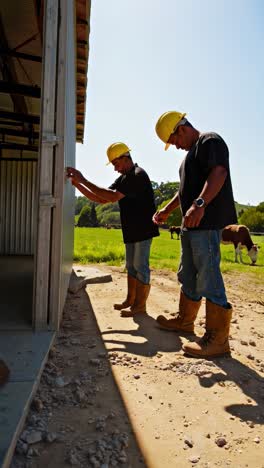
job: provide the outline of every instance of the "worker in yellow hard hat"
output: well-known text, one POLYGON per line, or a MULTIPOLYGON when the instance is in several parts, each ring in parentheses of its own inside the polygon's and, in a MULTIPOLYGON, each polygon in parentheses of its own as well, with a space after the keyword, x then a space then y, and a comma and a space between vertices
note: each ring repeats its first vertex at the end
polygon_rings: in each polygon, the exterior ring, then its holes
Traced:
POLYGON ((150 274, 149 261, 152 238, 159 235, 159 231, 157 225, 153 222, 152 218, 155 212, 154 195, 150 179, 145 171, 132 160, 129 147, 121 141, 110 145, 107 150, 108 164, 111 164, 116 172, 121 174, 109 188, 103 188, 96 185, 89 181, 77 170, 71 167, 67 168, 67 173, 73 185, 84 195, 91 200, 100 203, 119 202, 121 223, 126 252, 127 284, 127 292, 125 300, 120 303, 114 304, 114 308, 121 311, 121 316, 127 317, 146 312, 146 303, 150 290, 150 274))
POLYGON ((179 190, 167 205, 155 213, 153 219, 157 224, 165 222, 173 210, 180 206, 182 214, 181 239, 181 258, 178 270, 178 279, 181 284, 181 291, 179 303, 179 311, 176 318, 168 319, 160 314, 157 319, 158 326, 162 329, 190 333, 194 333, 194 325, 201 303, 202 297, 206 298, 206 333, 199 341, 185 344, 183 349, 187 355, 205 357, 216 356, 230 352, 228 337, 232 312, 232 308, 227 299, 223 280, 220 269, 220 249, 221 231, 226 225, 236 223, 237 219, 230 175, 228 147, 222 138, 216 133, 202 133, 192 126, 186 117, 186 113, 170 111, 161 115, 156 124, 156 133, 165 145, 165 151, 171 145, 188 153, 182 162, 179 170, 180 182, 179 190))

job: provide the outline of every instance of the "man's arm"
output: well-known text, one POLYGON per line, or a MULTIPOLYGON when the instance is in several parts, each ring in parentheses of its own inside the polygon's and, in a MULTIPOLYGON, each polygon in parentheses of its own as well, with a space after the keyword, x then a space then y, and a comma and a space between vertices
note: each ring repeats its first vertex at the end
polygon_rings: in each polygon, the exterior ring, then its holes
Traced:
POLYGON ((167 205, 165 205, 162 209, 158 211, 154 214, 152 219, 155 224, 160 224, 166 221, 170 213, 178 207, 180 203, 179 201, 179 197, 178 192, 177 192, 167 205))
POLYGON ((108 203, 108 201, 101 198, 97 196, 92 192, 88 189, 77 182, 73 179, 71 179, 72 181, 72 185, 73 185, 85 196, 91 201, 103 204, 108 203))
MULTIPOLYGON (((215 197, 221 189, 225 181, 227 174, 227 169, 223 166, 215 166, 211 171, 207 179, 201 192, 197 198, 201 197, 205 200, 205 204, 208 205, 215 197)), ((184 226, 189 227, 198 227, 203 216, 206 208, 202 207, 197 207, 194 203, 188 210, 185 215, 184 220, 184 226)))
POLYGON ((118 191, 104 188, 100 187, 84 178, 81 172, 72 167, 68 167, 67 170, 68 177, 70 177, 74 186, 77 183, 85 187, 97 197, 104 201, 104 203, 109 202, 113 203, 122 199, 125 195, 118 191))

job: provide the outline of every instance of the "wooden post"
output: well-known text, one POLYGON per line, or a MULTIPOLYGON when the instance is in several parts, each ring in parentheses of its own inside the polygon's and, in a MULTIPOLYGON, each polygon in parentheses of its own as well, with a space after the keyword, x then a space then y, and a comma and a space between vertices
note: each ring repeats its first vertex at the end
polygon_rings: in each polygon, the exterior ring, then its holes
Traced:
POLYGON ((56 76, 57 76, 57 48, 58 26, 58 14, 59 0, 46 0, 45 5, 43 34, 43 61, 41 95, 41 113, 40 144, 38 175, 38 190, 37 225, 35 259, 34 291, 33 304, 33 321, 35 329, 39 330, 48 328, 49 299, 50 277, 50 262, 52 209, 55 205, 55 200, 53 196, 53 178, 54 146, 57 142, 55 131, 56 76))

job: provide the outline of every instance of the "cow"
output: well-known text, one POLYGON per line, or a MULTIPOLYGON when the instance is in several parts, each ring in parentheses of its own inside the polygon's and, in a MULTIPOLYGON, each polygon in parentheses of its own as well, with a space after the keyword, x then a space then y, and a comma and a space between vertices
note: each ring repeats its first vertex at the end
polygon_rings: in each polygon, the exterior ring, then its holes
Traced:
POLYGON ((171 226, 169 229, 171 235, 171 239, 173 239, 173 234, 175 233, 177 234, 177 238, 179 241, 179 236, 181 232, 181 227, 179 226, 171 226))
POLYGON ((259 247, 255 244, 253 242, 250 236, 249 229, 244 225, 227 225, 222 231, 222 237, 221 242, 224 244, 233 244, 235 248, 235 262, 238 263, 238 255, 240 258, 240 262, 243 263, 242 257, 242 253, 241 249, 246 246, 248 254, 254 266, 257 260, 259 247))

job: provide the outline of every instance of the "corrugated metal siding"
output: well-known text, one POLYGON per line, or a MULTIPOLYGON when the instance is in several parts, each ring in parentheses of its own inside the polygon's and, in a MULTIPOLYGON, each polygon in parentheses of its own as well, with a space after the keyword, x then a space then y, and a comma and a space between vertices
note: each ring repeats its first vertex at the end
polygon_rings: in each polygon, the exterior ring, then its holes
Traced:
POLYGON ((8 161, 2 160, 0 163, 0 254, 11 255, 32 255, 34 252, 34 233, 36 183, 37 161, 8 161))

